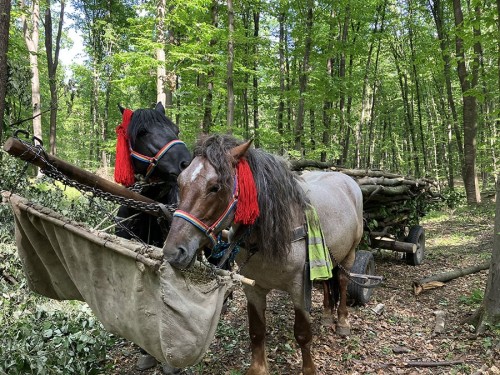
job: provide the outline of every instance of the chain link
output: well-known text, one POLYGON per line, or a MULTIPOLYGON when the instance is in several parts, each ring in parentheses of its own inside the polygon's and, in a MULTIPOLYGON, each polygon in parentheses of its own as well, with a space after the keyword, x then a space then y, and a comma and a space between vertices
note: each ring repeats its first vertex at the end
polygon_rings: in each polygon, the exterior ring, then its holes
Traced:
MULTIPOLYGON (((100 189, 83 184, 69 178, 63 173, 57 169, 54 165, 47 160, 45 152, 41 146, 34 146, 20 139, 19 139, 27 148, 27 149, 35 154, 34 160, 39 159, 43 161, 46 167, 41 169, 45 175, 62 183, 67 186, 73 187, 84 192, 91 193, 94 197, 98 197, 104 200, 122 205, 141 211, 157 213, 160 216, 164 216, 160 204, 154 203, 148 203, 135 200, 136 199, 127 198, 103 191, 100 189)), ((152 183, 148 184, 140 183, 135 183, 130 190, 136 192, 140 193, 145 186, 152 186, 162 184, 160 183, 152 183)), ((177 205, 173 204, 168 205, 164 205, 169 212, 173 213, 177 209, 177 205)))

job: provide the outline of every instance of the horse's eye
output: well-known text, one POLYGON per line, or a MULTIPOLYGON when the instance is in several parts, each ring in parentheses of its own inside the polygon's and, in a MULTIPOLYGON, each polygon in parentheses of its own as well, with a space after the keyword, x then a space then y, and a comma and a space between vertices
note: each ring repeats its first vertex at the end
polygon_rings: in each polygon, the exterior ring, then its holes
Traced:
POLYGON ((221 185, 219 184, 217 184, 212 186, 208 189, 209 193, 216 193, 220 191, 221 189, 221 185))

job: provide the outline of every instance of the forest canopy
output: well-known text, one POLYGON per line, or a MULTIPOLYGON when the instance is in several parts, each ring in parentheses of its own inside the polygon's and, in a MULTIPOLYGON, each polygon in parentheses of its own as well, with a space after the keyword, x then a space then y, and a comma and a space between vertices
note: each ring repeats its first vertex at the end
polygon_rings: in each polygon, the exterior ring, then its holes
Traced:
POLYGON ((255 146, 296 159, 303 158, 330 162, 350 168, 382 169, 406 175, 431 177, 451 189, 456 179, 464 181, 469 202, 479 201, 479 180, 486 184, 492 182, 498 171, 498 129, 500 125, 500 1, 385 0, 291 1, 268 2, 257 0, 120 1, 82 0, 41 2, 35 0, 11 3, 7 69, 5 102, 2 142, 18 128, 28 130, 43 139, 47 150, 86 169, 108 168, 114 164, 115 128, 120 122, 119 104, 132 109, 150 107, 160 100, 164 103, 169 117, 180 126, 182 139, 191 145, 202 132, 230 132, 243 138, 255 138, 255 146), (70 32, 82 36, 81 52, 67 65, 58 62, 71 45, 70 32), (32 80, 39 75, 38 97, 32 80))

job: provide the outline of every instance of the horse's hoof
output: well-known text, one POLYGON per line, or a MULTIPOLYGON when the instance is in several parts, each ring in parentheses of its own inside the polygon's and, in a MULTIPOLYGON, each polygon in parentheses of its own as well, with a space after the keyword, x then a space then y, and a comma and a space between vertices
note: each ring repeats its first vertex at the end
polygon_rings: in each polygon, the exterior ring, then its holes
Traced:
POLYGON ((259 366, 260 367, 255 366, 251 366, 247 371, 245 375, 269 375, 269 373, 267 369, 259 366))
POLYGON ((141 354, 136 364, 136 369, 140 371, 143 371, 151 368, 156 366, 158 362, 157 361, 153 356, 146 353, 147 354, 141 354))
POLYGON ((315 367, 313 365, 312 369, 311 367, 305 368, 303 368, 302 374, 305 375, 317 375, 317 372, 315 367))
POLYGON ((332 316, 330 315, 323 315, 321 319, 321 325, 325 327, 333 327, 334 325, 334 321, 332 316))
POLYGON ((181 369, 173 367, 167 364, 163 364, 162 367, 162 374, 167 375, 174 375, 179 374, 181 373, 181 369))
POLYGON ((336 329, 336 333, 340 336, 345 337, 345 336, 349 336, 351 332, 351 328, 348 326, 339 326, 337 325, 336 329))

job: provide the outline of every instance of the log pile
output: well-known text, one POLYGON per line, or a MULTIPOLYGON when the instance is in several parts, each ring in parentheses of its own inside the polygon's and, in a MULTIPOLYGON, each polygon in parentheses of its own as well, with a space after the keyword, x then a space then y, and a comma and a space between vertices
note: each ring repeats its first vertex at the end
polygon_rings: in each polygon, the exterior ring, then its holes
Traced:
POLYGON ((437 185, 434 181, 425 178, 419 179, 378 170, 350 169, 338 167, 329 163, 325 163, 306 160, 291 161, 292 169, 297 171, 314 168, 345 173, 355 179, 360 186, 363 194, 365 229, 369 230, 372 236, 379 236, 383 237, 391 234, 401 238, 404 226, 418 224, 419 218, 425 215, 429 203, 438 200, 437 185))

